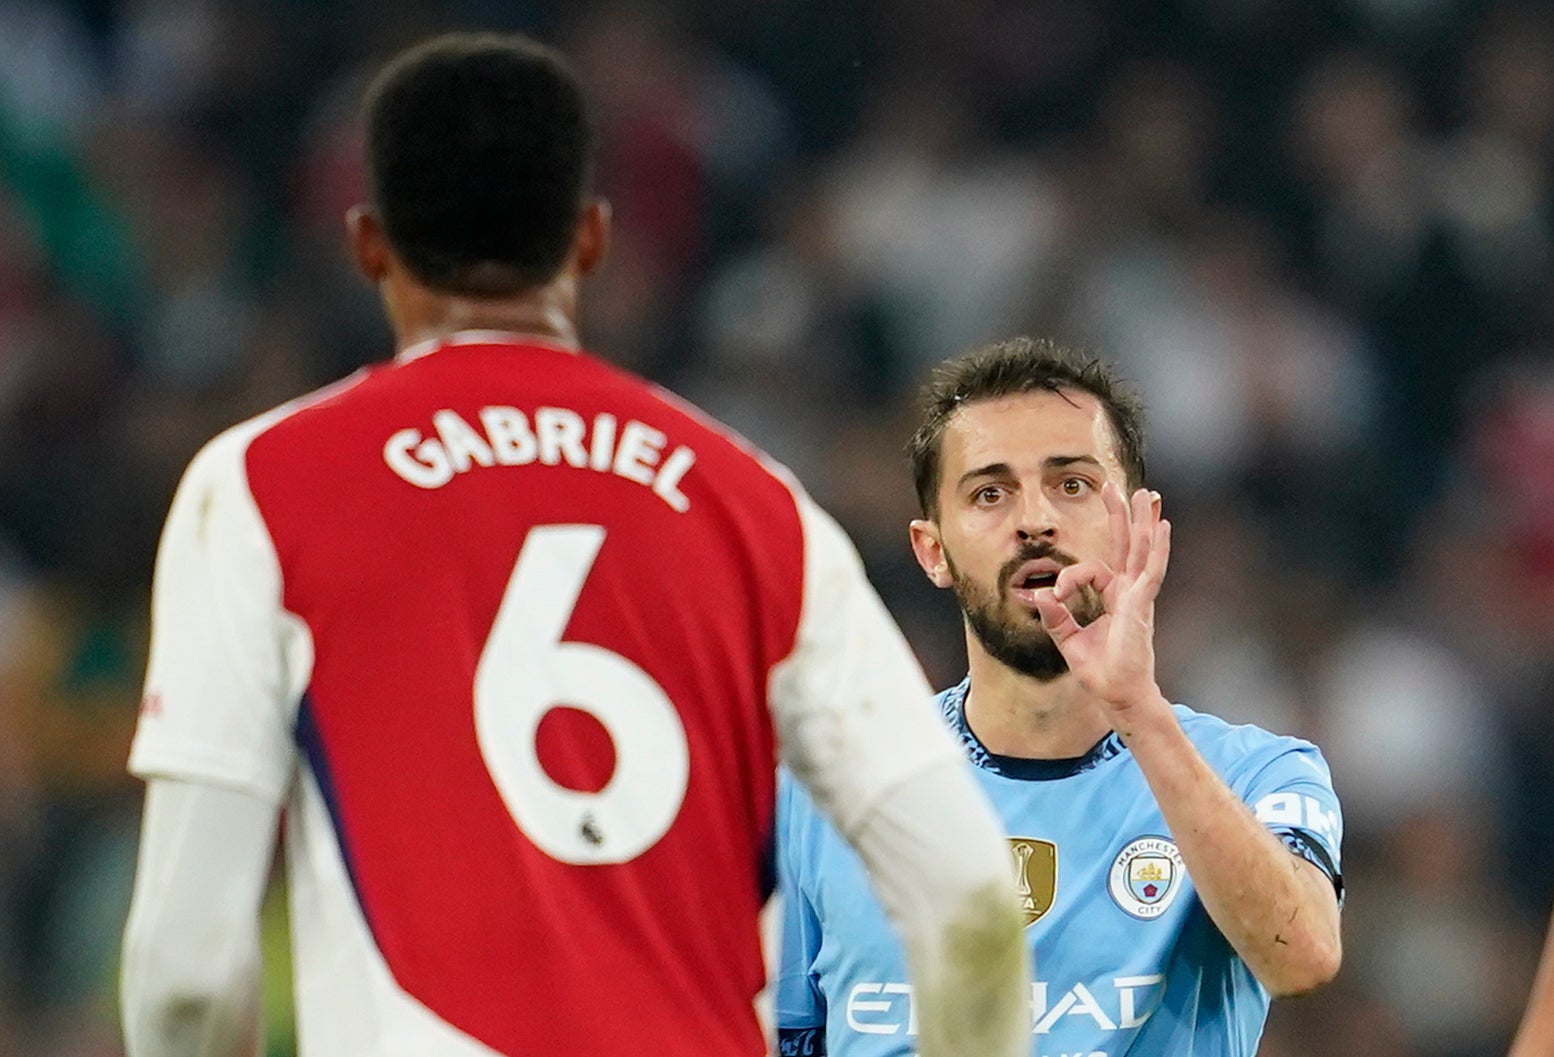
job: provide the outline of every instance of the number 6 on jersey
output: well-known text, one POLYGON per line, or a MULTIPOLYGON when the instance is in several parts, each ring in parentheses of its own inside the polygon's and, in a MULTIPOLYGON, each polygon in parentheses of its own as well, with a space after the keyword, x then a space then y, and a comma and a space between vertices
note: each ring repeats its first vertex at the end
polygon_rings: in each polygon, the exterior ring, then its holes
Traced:
POLYGON ((508 810, 521 831, 539 848, 558 861, 580 865, 625 863, 651 848, 670 828, 683 802, 689 778, 688 744, 679 715, 665 692, 652 677, 625 657, 593 644, 561 640, 606 535, 597 525, 559 525, 532 528, 524 542, 474 674, 475 731, 483 760, 508 810), (616 767, 607 784, 597 792, 580 792, 559 785, 545 773, 537 754, 536 736, 544 715, 558 705, 580 709, 601 722, 615 746, 616 767))

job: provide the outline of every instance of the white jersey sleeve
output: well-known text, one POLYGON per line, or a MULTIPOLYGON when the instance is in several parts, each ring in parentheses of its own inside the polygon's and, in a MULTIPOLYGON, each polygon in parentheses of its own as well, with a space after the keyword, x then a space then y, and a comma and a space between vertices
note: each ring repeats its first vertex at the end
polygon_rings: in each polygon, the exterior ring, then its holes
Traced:
POLYGON ((259 913, 278 831, 278 807, 250 795, 205 784, 155 779, 148 785, 133 897, 124 935, 120 987, 121 1016, 127 1057, 247 1057, 261 1050, 259 913))
POLYGON ((128 762, 131 772, 143 778, 168 777, 222 786, 278 804, 284 801, 295 768, 292 724, 311 666, 311 641, 302 623, 282 610, 280 566, 274 547, 247 483, 243 457, 249 440, 265 426, 263 418, 237 427, 216 438, 193 460, 176 493, 159 545, 152 595, 151 649, 141 715, 128 762))
POLYGON ((864 576, 856 551, 832 520, 800 496, 805 543, 805 593, 795 651, 773 675, 771 699, 786 762, 818 806, 860 854, 901 937, 910 968, 918 1009, 918 1052, 927 1057, 974 1053, 983 1057, 1011 1057, 1028 1052, 1028 968, 1007 847, 992 810, 933 705, 931 693, 909 646, 864 576))
POLYGON ((839 526, 801 491, 797 495, 804 538, 804 596, 794 652, 772 671, 769 697, 785 763, 810 792, 817 804, 849 838, 887 792, 908 778, 945 761, 962 758, 934 708, 932 692, 911 649, 866 578, 858 553, 839 526))

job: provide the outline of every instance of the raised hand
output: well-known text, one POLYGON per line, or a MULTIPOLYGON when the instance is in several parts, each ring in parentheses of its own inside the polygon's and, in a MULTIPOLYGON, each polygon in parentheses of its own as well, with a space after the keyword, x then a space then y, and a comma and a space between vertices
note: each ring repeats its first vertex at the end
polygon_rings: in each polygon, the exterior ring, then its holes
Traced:
POLYGON ((1053 587, 1037 592, 1036 603, 1043 625, 1083 686, 1107 705, 1117 730, 1127 732, 1124 720, 1133 707, 1155 708, 1163 699, 1155 681, 1154 634, 1154 604, 1169 561, 1170 523, 1160 518, 1157 495, 1140 488, 1126 502, 1117 486, 1107 482, 1102 491, 1113 538, 1125 542, 1119 571, 1100 561, 1083 561, 1062 570, 1053 587), (1104 615, 1082 627, 1063 603, 1087 585, 1101 597, 1104 615))

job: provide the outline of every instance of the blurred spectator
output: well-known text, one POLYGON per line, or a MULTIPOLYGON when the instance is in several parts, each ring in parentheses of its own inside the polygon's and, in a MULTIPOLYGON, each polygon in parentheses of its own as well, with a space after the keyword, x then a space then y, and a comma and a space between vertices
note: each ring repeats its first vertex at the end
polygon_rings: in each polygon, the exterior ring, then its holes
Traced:
POLYGON ((968 109, 964 99, 902 71, 902 81, 879 84, 856 140, 832 162, 830 195, 844 274, 866 299, 884 308, 892 368, 891 390, 901 391, 947 354, 1019 329, 1051 261, 1060 220, 1057 205, 1039 168, 1029 155, 1012 152, 994 141, 986 117, 968 109))

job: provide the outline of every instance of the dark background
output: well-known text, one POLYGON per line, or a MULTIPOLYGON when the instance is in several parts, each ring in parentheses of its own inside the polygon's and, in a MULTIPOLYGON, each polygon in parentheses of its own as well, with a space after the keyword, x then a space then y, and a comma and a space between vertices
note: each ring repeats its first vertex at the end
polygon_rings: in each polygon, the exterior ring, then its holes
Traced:
MULTIPOLYGON (((1174 700, 1320 742, 1346 811, 1347 959, 1339 981, 1320 995, 1276 1005, 1263 1056, 1463 1057, 1502 1052, 1525 996, 1554 885, 1554 733, 1554 182, 1554 7, 1483 0, 913 0, 700 0, 631 4, 456 0, 6 0, 0 7, 0 1056, 107 1057, 118 1054, 114 973, 132 873, 140 788, 122 771, 144 667, 148 583, 157 532, 179 472, 201 442, 223 427, 391 352, 372 291, 347 268, 340 216, 359 194, 357 105, 366 75, 416 36, 452 26, 532 30, 569 51, 590 86, 605 140, 599 183, 616 208, 612 261, 585 290, 589 345, 698 401, 783 459, 848 528, 938 684, 959 679, 964 652, 952 602, 922 581, 905 544, 912 494, 902 454, 912 390, 933 361, 987 339, 1026 331, 1089 347, 1119 362, 1144 388, 1151 410, 1151 475, 1177 531, 1160 619, 1161 681, 1174 700)), ((290 1053, 284 958, 272 958, 272 1056, 290 1053)), ((266 947, 284 951, 284 915, 273 899, 266 947)))

